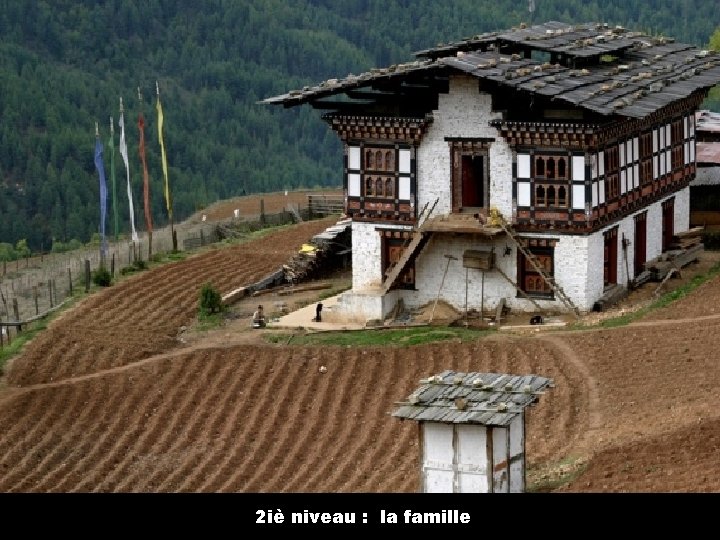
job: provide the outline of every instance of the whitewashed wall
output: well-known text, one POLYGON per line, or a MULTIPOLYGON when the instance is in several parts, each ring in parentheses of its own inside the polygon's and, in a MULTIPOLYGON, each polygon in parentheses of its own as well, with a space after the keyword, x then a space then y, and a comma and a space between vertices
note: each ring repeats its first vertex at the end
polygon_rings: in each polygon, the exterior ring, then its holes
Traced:
POLYGON ((634 216, 647 210, 646 260, 649 261, 661 255, 662 251, 662 204, 665 200, 674 197, 674 233, 689 230, 689 187, 677 192, 654 203, 645 209, 626 217, 594 234, 590 240, 590 251, 593 264, 589 265, 588 273, 590 280, 590 298, 594 298, 593 303, 602 294, 603 276, 603 252, 604 240, 603 233, 617 226, 618 232, 617 283, 627 287, 629 281, 635 274, 634 262, 635 236, 635 229, 634 216), (622 246, 623 234, 630 242, 627 249, 627 264, 622 246))
POLYGON ((675 199, 674 208, 674 230, 675 234, 689 230, 690 210, 690 192, 689 187, 674 194, 675 199))
POLYGON ((380 285, 382 280, 381 263, 381 243, 379 234, 376 230, 377 225, 370 223, 359 222, 353 221, 352 226, 352 290, 361 290, 380 285))
POLYGON ((490 179, 490 205, 498 208, 503 215, 510 216, 512 208, 512 152, 497 130, 489 125, 490 120, 501 119, 501 114, 491 111, 491 96, 486 93, 480 93, 478 80, 470 76, 459 75, 450 77, 449 94, 439 94, 438 110, 433 111, 433 121, 427 131, 417 152, 418 207, 422 209, 427 202, 430 207, 438 199, 433 215, 437 215, 450 213, 452 208, 451 181, 451 157, 448 143, 444 137, 496 138, 489 151, 490 179))
POLYGON ((421 488, 424 493, 463 493, 520 492, 525 490, 524 423, 523 412, 505 428, 476 425, 452 424, 437 422, 421 422, 422 447, 421 464, 421 488), (488 433, 492 433, 491 455, 488 455, 488 433))

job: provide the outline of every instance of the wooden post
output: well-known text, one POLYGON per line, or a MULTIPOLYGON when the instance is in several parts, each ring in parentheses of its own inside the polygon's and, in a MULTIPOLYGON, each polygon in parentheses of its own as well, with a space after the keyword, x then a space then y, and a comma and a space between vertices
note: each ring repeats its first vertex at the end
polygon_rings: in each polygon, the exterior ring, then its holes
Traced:
POLYGON ((54 305, 54 285, 52 280, 48 280, 48 287, 50 303, 50 304, 51 309, 54 305))
POLYGON ((177 231, 173 230, 172 233, 172 240, 173 252, 177 252, 178 251, 177 247, 178 243, 177 238, 177 231))
POLYGON ((260 199, 260 222, 263 224, 265 224, 265 216, 264 203, 264 199, 260 199))
POLYGON ((204 232, 202 228, 200 230, 200 245, 203 246, 205 245, 204 232))
POLYGON ((89 259, 85 259, 85 292, 88 293, 90 289, 90 263, 89 259))
POLYGON ((481 271, 481 323, 481 327, 484 323, 484 271, 481 271))
POLYGON ((19 309, 18 302, 16 297, 13 297, 13 303, 12 301, 13 307, 13 313, 16 321, 20 321, 19 313, 19 309))
POLYGON ((33 293, 36 315, 40 314, 39 313, 38 298, 37 286, 35 284, 33 287, 33 293))
POLYGON ((129 251, 128 252, 128 264, 130 264, 131 265, 133 261, 132 258, 132 246, 130 243, 128 246, 129 251))
POLYGON ((115 276, 115 254, 113 251, 111 259, 111 267, 110 272, 113 277, 115 276))
POLYGON ((449 268, 450 260, 457 260, 457 258, 451 255, 443 255, 448 259, 447 262, 446 268, 443 275, 432 310, 431 315, 429 322, 432 322, 441 291, 444 284, 445 278, 449 268))
POLYGON ((468 302, 467 300, 468 296, 468 270, 469 270, 466 266, 465 290, 465 324, 467 327, 468 310, 467 306, 468 302))
POLYGON ((313 212, 312 195, 308 195, 308 220, 312 220, 313 218, 313 212))
POLYGON ((73 293, 73 287, 72 280, 71 269, 69 265, 68 268, 68 272, 69 288, 69 292, 71 296, 73 293))

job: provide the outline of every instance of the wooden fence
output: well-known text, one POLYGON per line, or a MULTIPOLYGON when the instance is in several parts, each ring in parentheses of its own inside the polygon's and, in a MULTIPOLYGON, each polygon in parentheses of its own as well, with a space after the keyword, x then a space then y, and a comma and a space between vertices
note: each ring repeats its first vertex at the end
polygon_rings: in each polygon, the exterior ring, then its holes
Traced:
POLYGON ((340 196, 314 195, 308 195, 308 211, 309 219, 312 219, 317 216, 321 216, 337 214, 342 214, 344 211, 344 198, 340 196))
MULTIPOLYGON (((30 323, 50 313, 72 296, 74 288, 83 287, 89 293, 91 273, 101 267, 99 248, 88 247, 69 252, 42 254, 15 261, 3 261, 0 267, 0 346, 9 340, 11 328, 19 333, 30 323)), ((308 199, 308 209, 290 208, 276 214, 265 214, 261 201, 259 215, 233 219, 230 225, 242 232, 248 232, 270 226, 286 224, 308 219, 320 218, 324 215, 342 212, 342 198, 311 195, 308 199)), ((113 277, 117 276, 123 269, 133 265, 138 260, 147 260, 150 255, 160 255, 172 252, 172 238, 169 226, 153 232, 151 251, 148 233, 139 233, 139 241, 134 243, 127 241, 109 242, 105 265, 113 277)), ((178 243, 186 251, 191 251, 220 240, 219 223, 202 222, 191 224, 183 224, 174 228, 178 243)))

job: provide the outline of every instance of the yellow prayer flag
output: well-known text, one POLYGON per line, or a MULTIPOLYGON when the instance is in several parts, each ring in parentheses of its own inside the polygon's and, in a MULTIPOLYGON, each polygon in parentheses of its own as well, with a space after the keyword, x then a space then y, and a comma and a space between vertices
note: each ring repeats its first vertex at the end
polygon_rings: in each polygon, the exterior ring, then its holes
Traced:
POLYGON ((161 149, 161 157, 164 181, 164 192, 168 214, 170 219, 172 219, 172 203, 170 193, 167 164, 166 152, 163 139, 163 114, 159 94, 158 94, 156 106, 158 115, 158 132, 159 142, 161 149))

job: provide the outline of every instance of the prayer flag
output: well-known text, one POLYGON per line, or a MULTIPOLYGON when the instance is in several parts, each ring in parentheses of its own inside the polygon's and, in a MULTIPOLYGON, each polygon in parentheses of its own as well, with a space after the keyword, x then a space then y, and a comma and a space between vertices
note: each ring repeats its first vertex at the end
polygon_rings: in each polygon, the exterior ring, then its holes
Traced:
POLYGON ((107 246, 105 236, 106 210, 107 196, 107 190, 103 158, 103 146, 98 135, 96 136, 95 151, 95 157, 94 162, 99 175, 100 191, 100 214, 101 214, 99 231, 101 238, 101 252, 104 257, 107 250, 107 246))
POLYGON ((120 112, 119 125, 121 129, 119 148, 126 168, 127 184, 127 192, 129 204, 130 217, 132 240, 136 244, 139 239, 136 231, 134 219, 134 209, 131 186, 130 179, 130 175, 128 159, 127 146, 125 138, 124 115, 122 104, 122 97, 120 103, 120 112))

